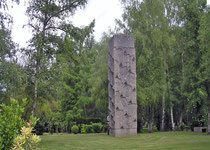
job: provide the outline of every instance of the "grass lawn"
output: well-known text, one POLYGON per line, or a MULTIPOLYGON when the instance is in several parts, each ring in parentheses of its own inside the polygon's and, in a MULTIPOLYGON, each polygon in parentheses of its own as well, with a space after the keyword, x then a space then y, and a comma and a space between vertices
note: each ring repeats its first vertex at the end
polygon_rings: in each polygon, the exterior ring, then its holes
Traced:
POLYGON ((205 133, 183 132, 156 132, 151 134, 147 133, 138 134, 138 135, 134 137, 111 137, 106 134, 79 134, 75 135, 71 134, 62 134, 45 135, 41 136, 42 141, 41 142, 41 147, 48 150, 105 150, 210 150, 210 136, 205 133))

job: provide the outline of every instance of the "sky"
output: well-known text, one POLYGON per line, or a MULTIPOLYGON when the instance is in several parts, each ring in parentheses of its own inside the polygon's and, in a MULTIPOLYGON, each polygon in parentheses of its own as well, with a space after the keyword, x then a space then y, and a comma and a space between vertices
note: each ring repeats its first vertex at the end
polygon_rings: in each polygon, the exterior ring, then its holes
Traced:
MULTIPOLYGON (((95 19, 94 35, 96 40, 99 41, 101 37, 102 33, 108 31, 109 28, 113 29, 115 26, 115 19, 120 19, 123 11, 119 0, 88 0, 88 4, 84 7, 86 8, 78 9, 73 17, 74 18, 70 18, 74 25, 78 27, 84 26, 89 24, 95 19)), ((27 27, 23 27, 27 22, 28 20, 26 15, 25 17, 26 6, 24 2, 25 1, 20 1, 20 5, 14 5, 13 8, 10 8, 10 12, 13 17, 13 23, 14 21, 12 33, 13 40, 17 43, 22 47, 28 46, 26 42, 31 38, 31 30, 27 27)))
MULTIPOLYGON (((73 23, 74 25, 79 27, 87 25, 92 21, 95 19, 95 23, 94 34, 96 40, 99 41, 101 37, 102 33, 107 31, 110 29, 114 29, 115 25, 115 19, 120 19, 123 12, 123 10, 119 0, 88 0, 86 7, 78 10, 76 12, 72 19, 70 19, 73 23)), ((26 15, 25 14, 26 8, 25 1, 21 0, 19 5, 14 5, 13 8, 10 8, 10 12, 13 17, 13 21, 14 23, 12 33, 13 40, 17 43, 22 47, 26 47, 27 45, 27 41, 31 38, 31 34, 32 34, 30 29, 26 27, 23 28, 24 25, 26 25, 28 20, 26 15)), ((210 0, 207 0, 208 5, 210 5, 210 0)))

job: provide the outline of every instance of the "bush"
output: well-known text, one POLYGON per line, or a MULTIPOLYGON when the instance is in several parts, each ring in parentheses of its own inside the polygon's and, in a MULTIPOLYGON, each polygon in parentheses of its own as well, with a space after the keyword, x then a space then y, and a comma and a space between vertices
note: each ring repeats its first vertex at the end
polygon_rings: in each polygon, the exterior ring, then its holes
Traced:
POLYGON ((92 123, 91 126, 92 124, 92 128, 94 132, 95 133, 100 133, 102 129, 103 125, 100 123, 92 123))
POLYGON ((77 125, 73 125, 75 126, 72 126, 71 131, 75 134, 77 134, 79 131, 79 127, 77 125))
POLYGON ((81 130, 82 135, 83 134, 88 133, 86 131, 86 127, 85 126, 87 125, 83 124, 82 123, 81 130))
POLYGON ((78 119, 74 119, 74 123, 75 122, 78 124, 85 124, 98 123, 102 122, 101 119, 97 118, 82 118, 78 119))
POLYGON ((86 133, 93 133, 93 130, 92 125, 86 125, 86 133))
POLYGON ((15 137, 21 132, 21 128, 23 125, 22 115, 24 111, 24 107, 26 103, 26 99, 22 101, 22 105, 19 105, 18 101, 11 99, 11 105, 9 106, 5 105, 1 105, 0 114, 0 149, 3 150, 7 150, 11 149, 12 144, 15 137))
POLYGON ((186 126, 183 122, 180 127, 181 131, 185 131, 183 130, 187 127, 186 126))
POLYGON ((50 128, 49 133, 52 134, 54 133, 54 129, 52 128, 50 128))
POLYGON ((93 133, 94 132, 92 126, 93 125, 89 125, 83 124, 82 126, 81 133, 93 133))
POLYGON ((38 144, 41 140, 37 135, 33 134, 32 133, 33 126, 32 128, 31 123, 30 121, 28 124, 28 127, 23 127, 21 131, 21 134, 16 137, 14 141, 12 150, 37 150, 38 148, 38 144))
POLYGON ((44 125, 42 125, 40 121, 38 121, 35 126, 34 129, 35 127, 35 133, 38 135, 43 135, 44 129, 44 125))
POLYGON ((185 125, 185 130, 187 131, 191 130, 190 126, 185 125))

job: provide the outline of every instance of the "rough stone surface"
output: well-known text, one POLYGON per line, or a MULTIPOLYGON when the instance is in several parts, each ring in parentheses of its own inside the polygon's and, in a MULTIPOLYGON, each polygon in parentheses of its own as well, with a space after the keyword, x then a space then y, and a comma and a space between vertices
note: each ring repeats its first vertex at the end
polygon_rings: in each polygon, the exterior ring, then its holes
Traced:
POLYGON ((108 118, 109 130, 109 134, 116 137, 123 136, 132 136, 137 134, 137 114, 136 91, 136 59, 135 54, 134 41, 132 37, 127 35, 121 35, 115 35, 110 41, 109 45, 108 64, 109 69, 108 73, 109 87, 109 114, 108 118))
POLYGON ((206 132, 207 131, 207 127, 194 127, 194 132, 206 132))

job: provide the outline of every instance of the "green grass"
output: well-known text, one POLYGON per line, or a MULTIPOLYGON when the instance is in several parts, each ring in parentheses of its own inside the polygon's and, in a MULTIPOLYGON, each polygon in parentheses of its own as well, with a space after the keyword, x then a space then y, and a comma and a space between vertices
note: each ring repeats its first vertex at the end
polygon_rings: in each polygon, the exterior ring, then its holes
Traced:
POLYGON ((45 135, 41 136, 42 141, 41 142, 41 147, 51 150, 210 150, 210 136, 205 133, 183 132, 156 132, 151 134, 145 133, 139 134, 133 137, 111 137, 106 134, 79 134, 75 135, 71 134, 63 134, 45 135))

